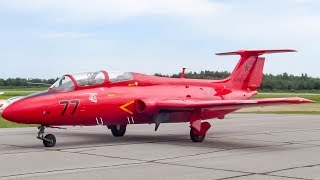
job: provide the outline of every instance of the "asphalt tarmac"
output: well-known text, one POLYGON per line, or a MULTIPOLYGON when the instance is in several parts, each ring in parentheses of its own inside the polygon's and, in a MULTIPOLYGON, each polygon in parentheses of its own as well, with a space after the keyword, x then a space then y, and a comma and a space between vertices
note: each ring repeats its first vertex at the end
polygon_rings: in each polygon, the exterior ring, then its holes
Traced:
POLYGON ((113 137, 107 128, 102 126, 90 127, 71 127, 66 130, 56 129, 46 129, 46 133, 53 133, 57 139, 57 145, 53 148, 44 148, 41 141, 36 138, 37 128, 0 129, 0 179, 74 179, 78 180, 97 179, 191 179, 274 179, 278 180, 289 179, 320 179, 320 115, 276 115, 254 114, 234 114, 228 116, 223 120, 210 121, 212 125, 204 142, 200 143, 193 143, 189 138, 189 124, 185 123, 177 124, 161 124, 158 131, 154 133, 154 125, 129 125, 125 136, 118 138, 113 137))

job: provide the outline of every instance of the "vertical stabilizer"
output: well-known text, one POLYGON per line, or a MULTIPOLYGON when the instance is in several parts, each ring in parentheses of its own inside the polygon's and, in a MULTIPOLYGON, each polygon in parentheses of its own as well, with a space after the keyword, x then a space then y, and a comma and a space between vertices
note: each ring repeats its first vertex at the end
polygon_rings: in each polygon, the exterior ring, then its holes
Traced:
POLYGON ((241 50, 233 52, 219 53, 215 55, 240 55, 241 57, 238 63, 231 74, 227 83, 227 87, 235 89, 244 89, 255 90, 261 86, 263 75, 263 70, 265 58, 263 57, 259 57, 260 55, 267 54, 275 53, 290 52, 295 52, 295 50, 285 49, 281 49, 283 50, 241 50))

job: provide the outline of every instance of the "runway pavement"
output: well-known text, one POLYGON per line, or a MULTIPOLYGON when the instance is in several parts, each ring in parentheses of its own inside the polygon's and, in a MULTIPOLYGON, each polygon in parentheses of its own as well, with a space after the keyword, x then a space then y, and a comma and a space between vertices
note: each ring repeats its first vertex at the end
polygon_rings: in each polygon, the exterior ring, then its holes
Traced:
POLYGON ((154 125, 136 125, 128 126, 126 136, 119 138, 113 137, 107 128, 102 126, 92 127, 71 127, 66 130, 54 129, 47 129, 46 133, 56 134, 57 142, 55 148, 44 148, 41 141, 36 138, 37 128, 0 129, 0 179, 74 179, 78 180, 85 179, 207 179, 286 179, 320 179, 320 116, 314 115, 275 115, 235 114, 227 116, 225 120, 218 120, 210 121, 212 126, 207 135, 206 140, 202 143, 193 143, 189 138, 189 124, 185 123, 177 124, 161 124, 158 131, 154 132, 154 125))

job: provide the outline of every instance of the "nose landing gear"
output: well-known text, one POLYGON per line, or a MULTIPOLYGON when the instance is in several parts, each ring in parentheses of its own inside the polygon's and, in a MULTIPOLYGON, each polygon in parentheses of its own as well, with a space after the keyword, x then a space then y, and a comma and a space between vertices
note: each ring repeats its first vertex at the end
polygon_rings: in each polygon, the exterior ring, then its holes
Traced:
POLYGON ((56 143, 56 139, 54 135, 50 134, 48 134, 44 136, 44 134, 45 126, 39 126, 38 128, 39 130, 37 138, 43 141, 44 146, 47 147, 54 147, 56 143))

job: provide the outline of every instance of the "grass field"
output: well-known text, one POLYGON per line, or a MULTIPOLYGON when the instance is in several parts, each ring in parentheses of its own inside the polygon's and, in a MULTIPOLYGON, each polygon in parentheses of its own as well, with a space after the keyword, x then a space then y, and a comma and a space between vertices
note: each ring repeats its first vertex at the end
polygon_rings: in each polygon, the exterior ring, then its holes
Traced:
POLYGON ((260 93, 256 95, 255 94, 254 98, 273 98, 290 97, 299 97, 309 99, 314 101, 319 104, 320 104, 320 94, 310 93, 260 93))
POLYGON ((48 88, 42 87, 35 87, 31 88, 24 88, 8 89, 1 89, 0 87, 0 92, 4 92, 5 93, 0 95, 0 100, 3 99, 5 100, 11 98, 11 97, 20 96, 24 96, 47 89, 48 88))
MULTIPOLYGON (((270 98, 293 97, 300 97, 312 100, 317 103, 311 104, 296 105, 278 106, 273 106, 261 108, 247 108, 236 112, 239 113, 259 113, 288 114, 320 114, 320 94, 307 92, 309 93, 284 93, 260 93, 254 96, 254 98, 270 98)), ((40 91, 47 89, 43 87, 38 87, 34 88, 2 89, 0 87, 0 92, 6 92, 0 96, 0 100, 2 99, 4 100, 16 96, 24 96, 40 91)), ((7 121, 0 117, 0 128, 19 127, 24 127, 37 126, 35 125, 26 125, 18 124, 7 121)))
MULTIPOLYGON (((5 93, 0 95, 0 100, 4 100, 8 99, 12 97, 19 96, 24 96, 40 91, 47 89, 42 87, 41 88, 37 87, 35 88, 25 88, 7 89, 0 89, 0 92, 4 92, 5 93)), ((4 128, 21 127, 26 127, 37 126, 35 125, 29 125, 19 124, 11 122, 4 120, 1 116, 0 118, 0 128, 4 128)))
POLYGON ((19 124, 11 122, 4 120, 1 116, 0 118, 0 128, 6 128, 21 127, 33 127, 37 125, 29 125, 19 124))

